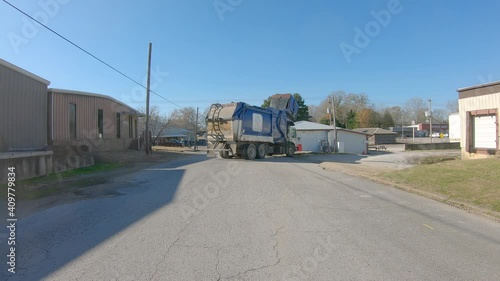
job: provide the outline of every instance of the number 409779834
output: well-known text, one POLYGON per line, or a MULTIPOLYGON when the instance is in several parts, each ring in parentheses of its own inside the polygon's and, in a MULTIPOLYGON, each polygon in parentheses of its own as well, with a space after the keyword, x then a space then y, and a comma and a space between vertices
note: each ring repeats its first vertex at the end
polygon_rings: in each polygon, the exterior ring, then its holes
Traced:
POLYGON ((8 170, 9 172, 7 173, 8 181, 8 187, 14 187, 15 185, 15 167, 9 167, 8 170))

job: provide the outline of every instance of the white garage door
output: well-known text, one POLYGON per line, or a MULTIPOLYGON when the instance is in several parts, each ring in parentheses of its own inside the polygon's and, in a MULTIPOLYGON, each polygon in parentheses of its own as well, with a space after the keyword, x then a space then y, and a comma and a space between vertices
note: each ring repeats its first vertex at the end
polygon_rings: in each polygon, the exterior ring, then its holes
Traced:
POLYGON ((477 148, 490 148, 495 149, 497 148, 496 139, 496 134, 497 130, 496 125, 496 116, 492 115, 490 116, 479 116, 474 118, 474 146, 477 148))

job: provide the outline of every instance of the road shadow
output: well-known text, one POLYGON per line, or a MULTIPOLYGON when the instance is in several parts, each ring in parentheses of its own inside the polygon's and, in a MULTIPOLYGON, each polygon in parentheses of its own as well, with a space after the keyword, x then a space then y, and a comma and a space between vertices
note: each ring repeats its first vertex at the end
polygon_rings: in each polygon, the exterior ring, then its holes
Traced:
POLYGON ((331 153, 319 154, 308 153, 306 154, 298 154, 293 157, 288 157, 284 155, 279 155, 267 156, 263 159, 246 160, 242 158, 223 159, 219 158, 220 160, 227 161, 263 162, 276 163, 310 163, 319 164, 325 162, 335 162, 342 163, 359 164, 360 160, 371 156, 370 155, 354 154, 349 154, 339 153, 335 154, 331 153))
MULTIPOLYGON (((15 248, 16 262, 16 274, 8 273, 6 262, 2 262, 0 280, 38 280, 45 279, 65 266, 80 258, 93 249, 97 248, 102 243, 171 203, 185 174, 184 166, 208 160, 205 155, 190 155, 189 157, 181 158, 164 163, 157 164, 136 172, 111 179, 106 183, 95 185, 75 196, 82 196, 85 200, 55 206, 29 216, 16 222, 16 242, 15 248), (88 190, 101 191, 98 195, 88 190)), ((0 242, 2 253, 10 253, 6 239, 10 235, 4 227, 0 232, 0 242)), ((18 208, 22 207, 21 203, 18 208)))

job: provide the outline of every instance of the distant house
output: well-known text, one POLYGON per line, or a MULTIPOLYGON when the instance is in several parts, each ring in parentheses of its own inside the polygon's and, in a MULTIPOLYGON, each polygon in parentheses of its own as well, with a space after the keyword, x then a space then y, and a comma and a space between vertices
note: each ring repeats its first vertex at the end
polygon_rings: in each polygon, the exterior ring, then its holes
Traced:
POLYGON ((392 131, 387 130, 380 128, 356 128, 358 129, 353 129, 354 131, 367 134, 370 135, 369 140, 369 144, 373 145, 386 144, 392 144, 396 143, 396 139, 397 133, 392 131))
MULTIPOLYGON (((334 140, 334 127, 322 124, 306 121, 300 121, 295 123, 295 127, 297 132, 298 144, 304 151, 321 152, 330 151, 333 146, 334 140)), ((366 134, 342 128, 337 128, 337 144, 338 142, 337 152, 362 154, 368 151, 367 143, 366 141, 368 136, 366 134)))
MULTIPOLYGON (((0 60, 0 171, 7 171, 7 167, 15 167, 16 179, 29 178, 48 174, 52 172, 52 151, 48 146, 47 123, 47 88, 50 82, 38 76, 1 59, 0 60)), ((0 179, 2 183, 6 182, 7 172, 1 172, 0 179)))
POLYGON ((53 148, 58 164, 53 168, 58 171, 92 165, 94 152, 133 150, 139 149, 138 132, 137 126, 140 113, 127 105, 108 96, 97 94, 70 90, 54 89, 48 89, 48 135, 49 143, 53 148))
POLYGON ((186 145, 191 142, 194 142, 195 138, 195 134, 193 131, 181 128, 171 127, 167 128, 166 127, 156 139, 156 145, 159 145, 164 142, 174 139, 178 140, 182 142, 186 145))
POLYGON ((499 120, 500 104, 500 81, 458 89, 459 100, 460 130, 461 136, 460 140, 463 159, 494 157, 500 155, 499 147, 500 137, 499 139, 500 124, 499 120))

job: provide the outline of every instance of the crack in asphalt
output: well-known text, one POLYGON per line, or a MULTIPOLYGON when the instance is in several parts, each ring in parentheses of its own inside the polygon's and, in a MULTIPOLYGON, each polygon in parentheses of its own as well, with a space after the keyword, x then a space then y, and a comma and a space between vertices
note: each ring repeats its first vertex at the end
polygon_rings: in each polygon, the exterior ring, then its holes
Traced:
POLYGON ((172 247, 179 241, 181 237, 181 233, 186 229, 189 224, 188 222, 179 232, 177 235, 177 239, 168 247, 161 261, 156 264, 155 269, 155 270, 149 279, 149 280, 153 280, 154 277, 158 271, 159 265, 163 263, 165 261, 168 254, 172 247))
POLYGON ((283 226, 282 226, 278 228, 271 236, 276 243, 273 247, 274 252, 275 250, 276 256, 275 254, 276 262, 272 264, 269 264, 265 265, 255 268, 251 268, 243 272, 227 277, 227 279, 231 279, 237 277, 241 276, 239 275, 244 275, 249 272, 261 270, 261 269, 273 267, 281 263, 281 258, 279 258, 279 253, 276 248, 277 247, 279 243, 275 236, 277 236, 279 231, 285 227, 283 226))
POLYGON ((220 262, 219 255, 220 251, 224 248, 220 248, 217 250, 216 257, 217 261, 216 266, 215 268, 218 276, 217 281, 220 281, 221 279, 221 273, 219 271, 218 267, 220 262))

